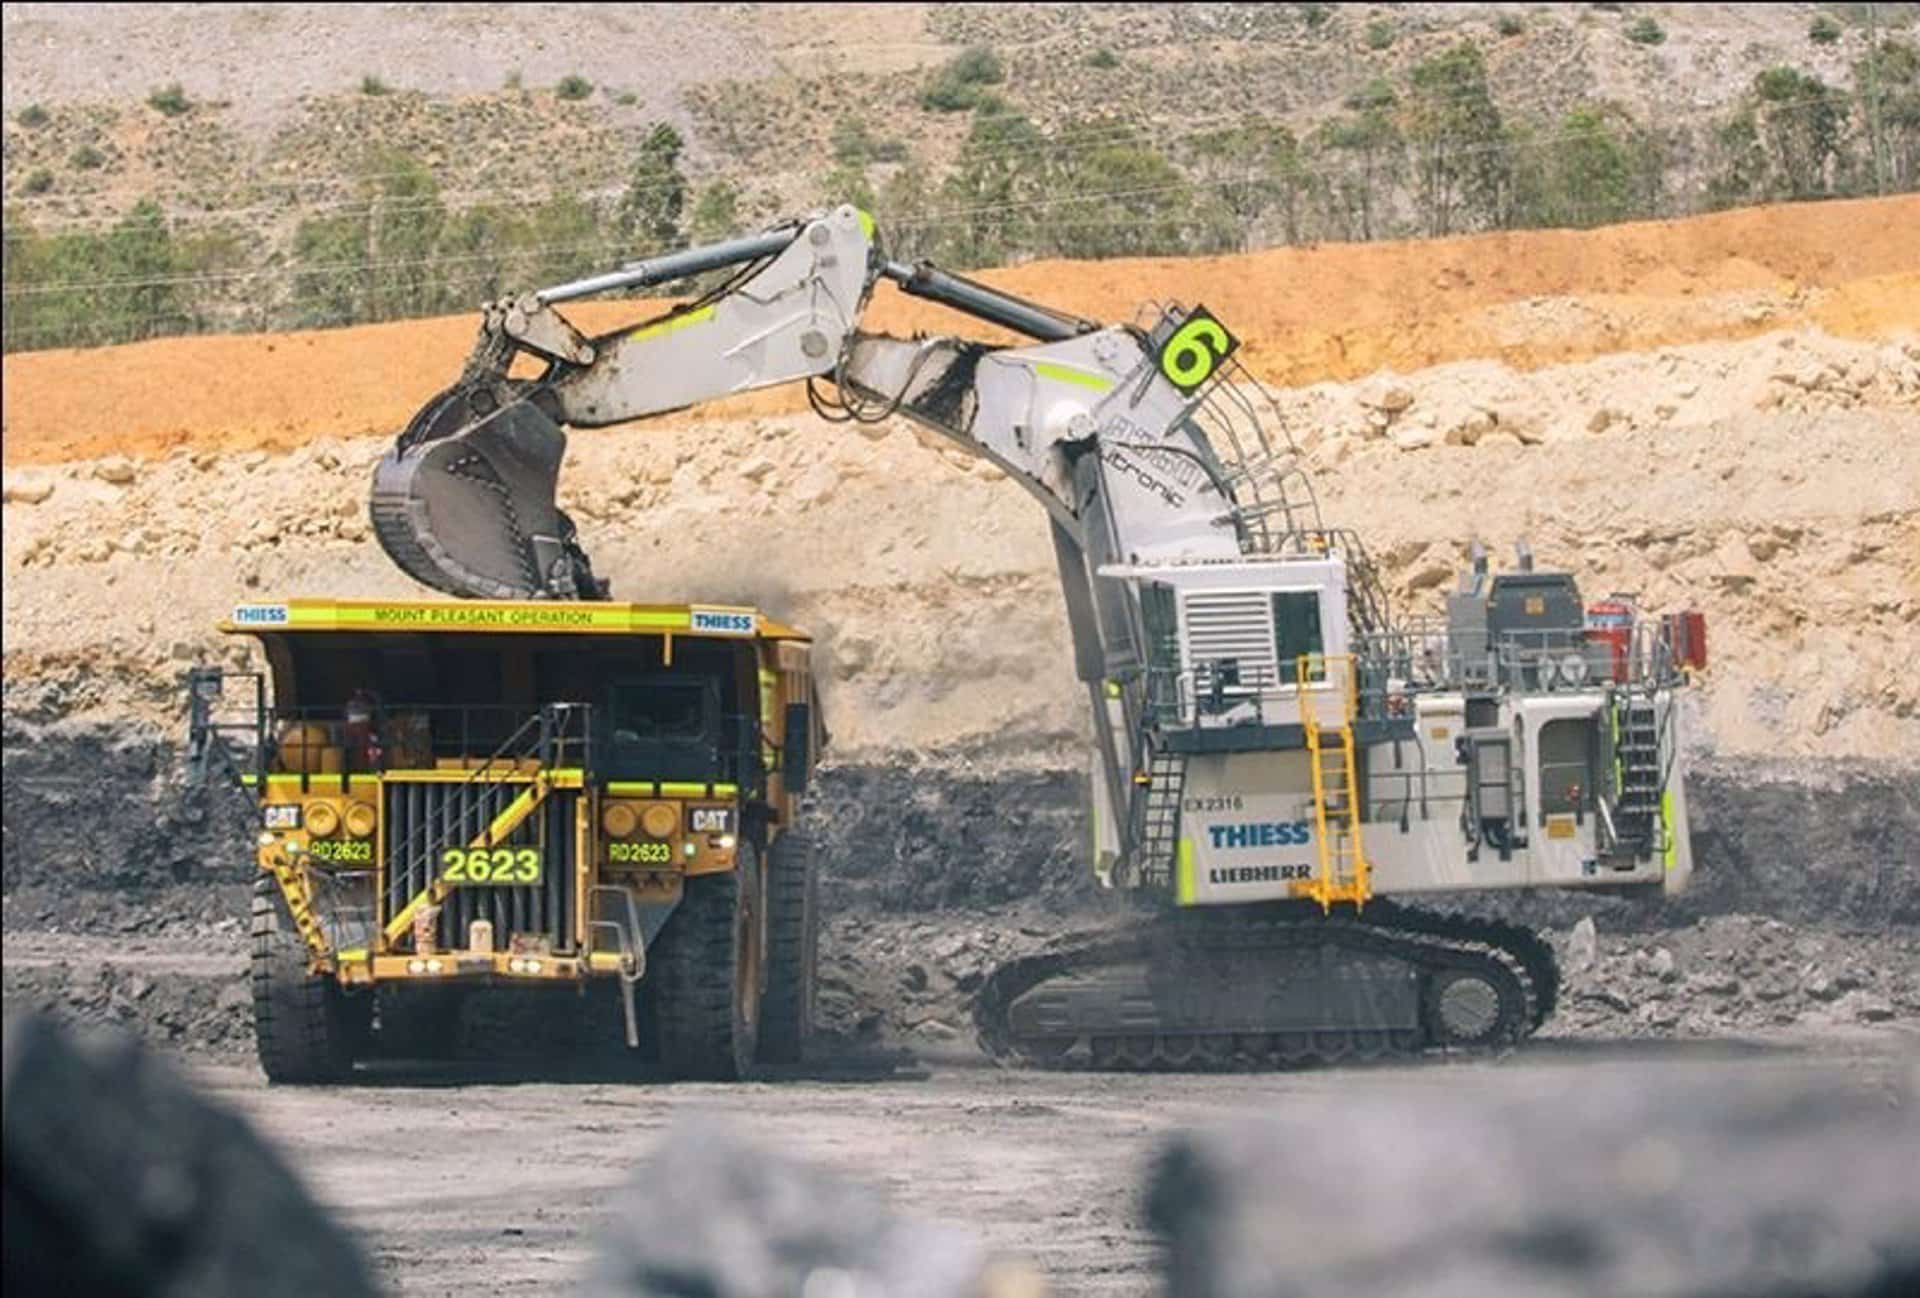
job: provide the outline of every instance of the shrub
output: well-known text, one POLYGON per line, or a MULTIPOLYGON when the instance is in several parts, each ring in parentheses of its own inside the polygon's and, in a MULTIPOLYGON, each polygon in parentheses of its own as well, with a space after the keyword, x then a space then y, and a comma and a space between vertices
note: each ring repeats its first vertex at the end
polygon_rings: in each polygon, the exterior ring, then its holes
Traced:
POLYGON ((558 83, 555 93, 559 99, 567 101, 577 101, 586 99, 593 92, 593 86, 586 78, 571 73, 558 83))
POLYGON ((370 74, 364 76, 360 85, 360 90, 363 95, 375 97, 389 94, 389 87, 379 78, 370 74))
POLYGON ((616 102, 619 106, 630 107, 637 103, 637 94, 633 92, 629 91, 620 93, 616 98, 616 102))
POLYGON ((1109 48, 1102 47, 1089 56, 1086 62, 1089 67, 1105 70, 1115 68, 1120 65, 1120 60, 1117 54, 1109 48))
POLYGON ((1657 46, 1665 41, 1665 32, 1658 22, 1650 16, 1641 16, 1631 25, 1626 34, 1631 41, 1648 46, 1657 46))
POLYGON ((1496 29, 1499 35, 1506 38, 1518 36, 1524 31, 1524 23, 1517 15, 1509 14, 1502 14, 1497 22, 1496 29))
POLYGON ((80 170, 93 170, 103 166, 106 161, 106 156, 93 146, 89 144, 80 146, 69 158, 70 165, 80 170))
POLYGON ((28 106, 19 113, 16 119, 21 126, 32 129, 45 125, 49 119, 47 112, 38 103, 28 106))
POLYGON ((1298 4, 1297 8, 1304 23, 1308 29, 1315 30, 1324 25, 1331 16, 1331 6, 1321 3, 1298 4))
POLYGON ((28 174, 24 179, 21 186, 21 192, 28 195, 39 195, 47 192, 52 188, 54 177, 47 168, 39 168, 28 174))
POLYGON ((1812 42, 1819 45, 1831 45, 1839 41, 1843 33, 1840 25, 1830 15, 1820 14, 1814 18, 1809 28, 1808 35, 1812 42))
POLYGON ((521 71, 517 69, 508 74, 503 83, 503 88, 509 91, 520 91, 523 86, 523 76, 521 71))
POLYGON ((998 57, 990 48, 975 45, 942 66, 920 96, 922 107, 930 111, 947 112, 967 111, 978 106, 985 97, 981 88, 1004 81, 1004 69, 998 57))
POLYGON ((191 104, 185 95, 182 86, 176 82, 156 90, 149 95, 147 102, 149 106, 168 116, 178 116, 190 111, 191 104))
POLYGON ((1383 51, 1389 49, 1395 42, 1395 33, 1391 24, 1384 20, 1377 20, 1369 24, 1365 34, 1366 43, 1368 48, 1375 51, 1383 51))

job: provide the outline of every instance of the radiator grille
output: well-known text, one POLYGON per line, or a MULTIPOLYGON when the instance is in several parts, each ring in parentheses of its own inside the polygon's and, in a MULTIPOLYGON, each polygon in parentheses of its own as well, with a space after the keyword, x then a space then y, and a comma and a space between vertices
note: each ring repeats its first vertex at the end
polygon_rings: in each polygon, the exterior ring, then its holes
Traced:
MULTIPOLYGON (((437 939, 442 949, 466 949, 471 921, 484 918, 492 923, 496 950, 505 950, 514 933, 545 937, 554 953, 567 954, 574 950, 575 813, 580 793, 576 790, 553 790, 538 809, 507 836, 501 846, 539 846, 544 857, 543 883, 529 886, 461 886, 449 890, 439 918, 437 939)), ((387 873, 383 904, 383 923, 399 913, 441 874, 444 849, 468 844, 527 786, 523 783, 450 784, 388 780, 385 787, 387 873)), ((411 935, 402 935, 401 944, 411 944, 411 935)))
POLYGON ((1223 659, 1238 659, 1242 681, 1274 680, 1275 658, 1272 613, 1267 592, 1201 592, 1189 592, 1182 597, 1188 666, 1193 667, 1223 659))

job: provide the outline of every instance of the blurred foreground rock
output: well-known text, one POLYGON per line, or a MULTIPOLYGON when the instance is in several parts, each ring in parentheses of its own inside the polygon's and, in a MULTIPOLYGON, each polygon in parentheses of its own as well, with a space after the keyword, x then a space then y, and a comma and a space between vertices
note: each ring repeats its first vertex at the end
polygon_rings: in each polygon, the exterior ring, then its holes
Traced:
POLYGON ((1044 1288, 1035 1273, 1010 1262, 995 1261, 970 1231, 898 1217, 869 1189, 736 1137, 714 1120, 677 1124, 615 1200, 595 1246, 595 1268, 585 1292, 592 1298, 787 1298, 1037 1298, 1044 1288))
POLYGON ((41 1016, 9 1020, 4 1035, 3 1239, 0 1268, 7 1294, 99 1294, 133 1298, 239 1298, 287 1294, 369 1298, 376 1292, 360 1250, 345 1231, 331 1222, 280 1160, 240 1117, 199 1097, 171 1066, 129 1037, 75 1038, 41 1016))
POLYGON ((1361 1086, 1291 1102, 1283 1117, 1177 1137, 1155 1165, 1148 1197, 1149 1217, 1169 1246, 1168 1292, 1187 1298, 1374 1298, 1705 1297, 1870 1298, 1920 1291, 1920 1064, 1885 1096, 1837 1090, 1830 1075, 1759 1081, 1723 1064, 1712 1071, 1677 1069, 1650 1085, 1646 1074, 1597 1072, 1574 1087, 1542 1089, 1536 1079, 1488 1072, 1485 1087, 1432 1088, 1410 1104, 1404 1092, 1371 1103, 1361 1086))

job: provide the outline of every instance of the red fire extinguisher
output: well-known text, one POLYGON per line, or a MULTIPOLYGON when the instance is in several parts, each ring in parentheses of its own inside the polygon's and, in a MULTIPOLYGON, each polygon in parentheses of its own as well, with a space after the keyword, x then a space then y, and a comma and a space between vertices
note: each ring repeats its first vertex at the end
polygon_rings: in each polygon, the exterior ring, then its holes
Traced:
POLYGON ((1628 679, 1635 615, 1632 606, 1615 598, 1591 604, 1586 612, 1585 637, 1589 644, 1607 645, 1612 680, 1623 683, 1628 679))

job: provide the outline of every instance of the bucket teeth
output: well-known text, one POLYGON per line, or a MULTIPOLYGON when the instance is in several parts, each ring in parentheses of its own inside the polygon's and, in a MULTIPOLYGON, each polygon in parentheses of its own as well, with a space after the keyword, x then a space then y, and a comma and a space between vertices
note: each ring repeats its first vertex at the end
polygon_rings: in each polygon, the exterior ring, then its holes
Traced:
POLYGON ((531 399, 524 396, 476 418, 467 392, 456 387, 431 401, 374 469, 371 522, 383 548, 399 567, 421 583, 460 597, 502 599, 605 599, 606 586, 594 577, 570 519, 555 503, 557 476, 567 443, 564 431, 531 399))

